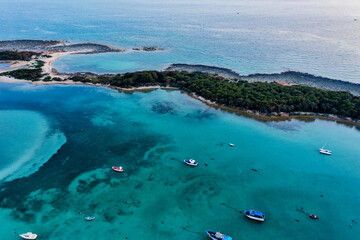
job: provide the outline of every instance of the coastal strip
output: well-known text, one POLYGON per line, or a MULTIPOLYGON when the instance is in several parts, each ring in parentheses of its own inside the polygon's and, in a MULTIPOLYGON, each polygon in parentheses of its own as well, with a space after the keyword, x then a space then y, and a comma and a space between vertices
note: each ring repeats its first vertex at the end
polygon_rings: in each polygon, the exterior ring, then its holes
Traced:
POLYGON ((220 76, 237 80, 242 80, 250 82, 276 82, 280 84, 287 85, 300 85, 318 88, 319 89, 334 91, 346 91, 356 96, 360 96, 360 84, 317 76, 311 74, 298 72, 294 71, 288 71, 280 73, 268 74, 259 74, 261 73, 246 75, 242 75, 230 69, 220 67, 204 65, 194 64, 175 63, 170 65, 166 70, 169 71, 202 72, 219 75, 220 76))
POLYGON ((85 54, 94 53, 117 52, 124 52, 126 49, 117 48, 110 46, 100 44, 92 43, 82 43, 72 44, 64 40, 9 40, 7 41, 0 41, 0 51, 31 51, 43 53, 46 52, 75 52, 85 54))
POLYGON ((99 75, 95 73, 85 72, 71 74, 58 72, 52 67, 51 63, 60 57, 71 54, 85 54, 109 52, 115 51, 119 52, 123 50, 95 43, 71 44, 60 42, 43 42, 39 40, 21 41, 12 41, 4 43, 0 41, 0 47, 10 52, 0 52, 5 56, 10 56, 14 59, 26 58, 29 60, 25 67, 14 70, 9 70, 0 74, 0 81, 7 82, 27 82, 35 84, 82 84, 107 87, 122 91, 138 91, 155 89, 159 88, 183 90, 191 96, 211 106, 264 121, 285 120, 293 118, 317 118, 328 119, 358 125, 360 121, 360 101, 358 96, 360 95, 359 84, 351 83, 295 72, 287 72, 279 74, 255 74, 243 76, 230 69, 204 65, 182 64, 172 64, 164 71, 144 71, 122 74, 107 74, 99 75), (25 51, 12 52, 9 49, 18 45, 25 51), (319 85, 319 82, 328 81, 334 85, 319 85), (344 91, 344 84, 350 89, 344 91), (28 52, 37 48, 37 52, 28 52))

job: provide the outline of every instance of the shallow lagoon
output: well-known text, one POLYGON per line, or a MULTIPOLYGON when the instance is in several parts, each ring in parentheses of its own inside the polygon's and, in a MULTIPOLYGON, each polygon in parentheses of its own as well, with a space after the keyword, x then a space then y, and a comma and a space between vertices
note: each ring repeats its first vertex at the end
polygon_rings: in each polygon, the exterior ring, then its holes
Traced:
MULTIPOLYGON (((30 176, 1 183, 0 196, 0 230, 6 239, 18 239, 15 233, 34 231, 44 239, 151 239, 155 238, 178 239, 208 239, 203 231, 207 229, 220 230, 236 239, 290 239, 348 239, 355 238, 360 232, 359 205, 360 195, 358 189, 360 178, 359 146, 360 132, 354 128, 327 121, 262 123, 255 120, 216 110, 177 91, 158 90, 150 92, 121 93, 107 88, 82 86, 35 86, 28 84, 12 84, 0 83, 0 110, 33 111, 45 117, 53 129, 66 135, 66 143, 37 171, 30 176), (259 224, 249 221, 239 212, 249 208, 264 210, 267 219, 265 223, 259 224), (327 141, 334 152, 333 156, 322 156, 315 150, 327 141), (183 164, 182 159, 190 157, 200 161, 199 167, 191 168, 183 164), (126 171, 122 174, 111 171, 111 166, 121 164, 126 171), (92 222, 85 222, 83 215, 93 215, 97 218, 92 222), (320 218, 316 221, 310 219, 306 213, 318 214, 320 218), (234 149, 228 146, 229 142, 235 143, 234 149)), ((2 148, 6 149, 6 142, 2 141, 2 148)))

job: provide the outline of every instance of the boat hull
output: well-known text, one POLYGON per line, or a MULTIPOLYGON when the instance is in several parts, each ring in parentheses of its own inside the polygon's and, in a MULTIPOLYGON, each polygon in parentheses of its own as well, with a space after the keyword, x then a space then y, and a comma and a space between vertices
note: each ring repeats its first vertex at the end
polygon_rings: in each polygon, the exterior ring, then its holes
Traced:
POLYGON ((122 172, 125 170, 118 168, 120 167, 112 167, 113 170, 118 172, 122 172))
POLYGON ((198 162, 192 163, 188 160, 184 160, 184 163, 190 166, 191 166, 195 167, 198 166, 198 162))
POLYGON ((37 234, 29 233, 25 233, 18 236, 22 237, 20 238, 27 239, 31 239, 32 240, 37 238, 37 234))
POLYGON ((247 210, 244 212, 246 217, 253 220, 261 222, 264 222, 265 218, 265 216, 261 217, 256 216, 252 215, 251 216, 251 211, 253 210, 247 210))
POLYGON ((246 217, 248 217, 250 219, 257 221, 264 222, 265 219, 264 218, 260 218, 252 216, 246 215, 246 217))
POLYGON ((322 154, 327 155, 331 155, 332 153, 331 152, 321 151, 319 152, 322 154))
POLYGON ((319 152, 322 154, 327 155, 331 155, 332 153, 332 151, 324 148, 325 147, 323 147, 319 149, 319 152))
POLYGON ((215 232, 208 230, 206 232, 209 237, 210 238, 214 240, 231 240, 233 239, 229 236, 225 235, 223 235, 223 238, 216 237, 216 232, 215 232))

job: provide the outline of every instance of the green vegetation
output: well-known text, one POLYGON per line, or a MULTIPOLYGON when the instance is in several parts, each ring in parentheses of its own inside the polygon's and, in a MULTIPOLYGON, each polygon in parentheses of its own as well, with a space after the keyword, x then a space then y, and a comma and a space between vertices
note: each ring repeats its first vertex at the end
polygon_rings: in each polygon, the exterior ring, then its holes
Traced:
POLYGON ((43 76, 42 71, 41 69, 17 69, 19 70, 15 70, 8 72, 3 73, 0 75, 3 75, 19 79, 23 79, 27 80, 36 81, 40 80, 43 76))
POLYGON ((5 72, 1 74, 0 75, 12 77, 18 79, 22 79, 34 81, 39 81, 44 75, 42 72, 42 71, 41 67, 44 66, 44 62, 39 60, 36 60, 36 65, 31 69, 19 69, 7 72, 5 72))
POLYGON ((47 76, 45 77, 41 80, 46 82, 53 81, 62 81, 62 79, 58 77, 56 77, 52 78, 51 76, 47 76))
POLYGON ((244 81, 231 81, 218 76, 204 73, 194 72, 196 73, 174 72, 141 71, 143 72, 128 73, 121 75, 102 75, 94 77, 78 76, 74 76, 71 80, 76 81, 106 84, 114 86, 125 88, 156 85, 177 87, 189 92, 194 92, 198 95, 217 103, 233 108, 245 110, 254 110, 266 114, 270 114, 274 112, 310 112, 332 114, 356 119, 360 119, 360 97, 357 97, 347 92, 327 91, 305 86, 285 86, 275 83, 262 83, 264 82, 251 83, 244 81))
POLYGON ((27 51, 20 52, 14 51, 0 51, 0 60, 16 60, 29 61, 34 56, 38 56, 41 54, 39 53, 27 51))
POLYGON ((38 69, 36 68, 42 68, 44 65, 44 61, 38 60, 36 60, 36 65, 34 65, 34 68, 38 69))

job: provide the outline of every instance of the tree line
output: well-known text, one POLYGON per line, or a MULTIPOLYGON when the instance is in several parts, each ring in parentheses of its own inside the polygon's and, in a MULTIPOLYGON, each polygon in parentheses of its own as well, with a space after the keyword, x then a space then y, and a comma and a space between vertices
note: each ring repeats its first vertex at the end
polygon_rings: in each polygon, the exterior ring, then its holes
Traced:
POLYGON ((40 53, 28 51, 20 51, 22 52, 14 51, 0 51, 0 60, 14 60, 29 61, 34 56, 38 56, 42 54, 40 53))
MULTIPOLYGON (((121 74, 89 75, 75 74, 70 79, 76 82, 91 83, 95 84, 97 83, 124 88, 158 85, 176 87, 189 92, 193 92, 204 98, 225 106, 238 109, 258 111, 265 114, 284 112, 288 113, 295 112, 309 112, 331 114, 356 119, 360 119, 360 97, 355 96, 347 92, 322 90, 317 88, 298 85, 294 86, 286 86, 276 83, 256 82, 252 83, 245 81, 224 78, 216 75, 198 72, 189 73, 185 72, 166 71, 162 72, 156 71, 142 71, 138 72, 121 74)), ((43 62, 39 60, 33 69, 20 69, 3 73, 5 75, 20 79, 25 79, 35 81, 41 80, 48 81, 61 79, 53 79, 44 75, 41 69, 43 62)))
POLYGON ((143 71, 139 72, 113 75, 101 75, 93 77, 75 75, 71 80, 86 82, 107 84, 124 88, 156 85, 177 87, 196 94, 214 102, 230 107, 246 110, 254 110, 262 113, 269 114, 273 112, 310 112, 332 114, 356 119, 360 119, 360 97, 355 96, 347 92, 322 90, 317 88, 297 85, 298 86, 284 86, 274 82, 270 83, 260 82, 251 83, 246 81, 228 79, 215 75, 198 72, 191 73, 168 71, 163 72, 153 71, 143 71))
POLYGON ((32 68, 17 69, 15 70, 1 73, 0 75, 12 77, 18 79, 22 79, 34 81, 38 81, 42 79, 45 75, 43 74, 42 67, 44 66, 44 62, 40 60, 36 60, 36 61, 32 68))

